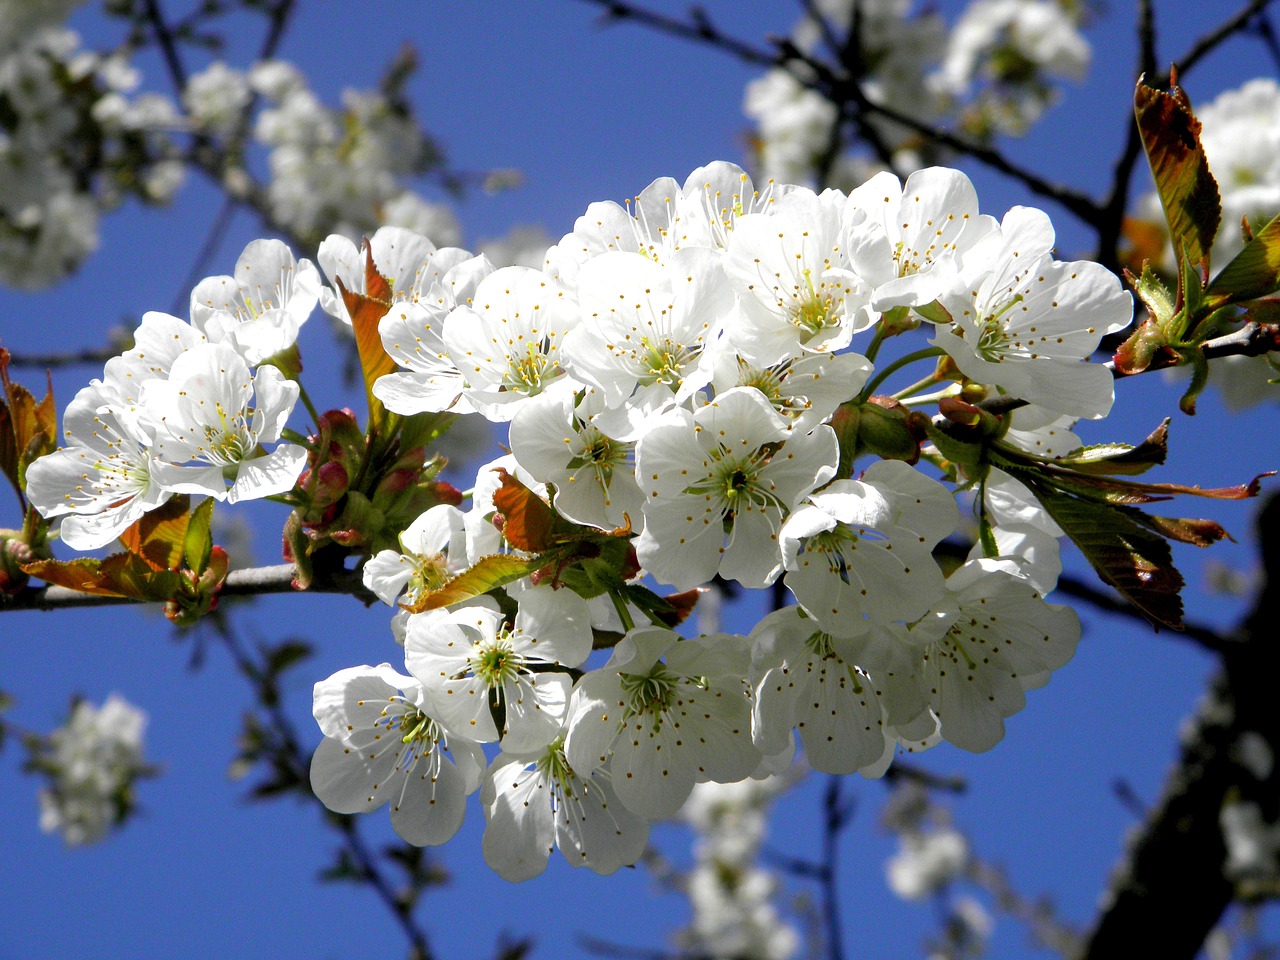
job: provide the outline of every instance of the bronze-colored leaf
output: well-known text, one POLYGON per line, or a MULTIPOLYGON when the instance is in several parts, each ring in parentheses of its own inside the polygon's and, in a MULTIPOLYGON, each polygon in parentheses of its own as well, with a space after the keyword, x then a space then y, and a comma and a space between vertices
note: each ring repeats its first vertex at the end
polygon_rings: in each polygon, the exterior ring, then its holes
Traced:
POLYGON ((381 427, 386 418, 385 408, 372 392, 373 384, 381 377, 395 371, 397 365, 384 349, 378 329, 380 321, 391 307, 391 288, 389 282, 379 274, 374 264, 371 250, 366 241, 366 294, 347 290, 339 278, 338 285, 353 326, 370 415, 369 425, 371 432, 381 427))
POLYGON ((189 523, 190 499, 189 495, 177 495, 146 514, 123 532, 118 538, 130 553, 140 557, 155 570, 178 569, 182 564, 185 541, 189 523))
POLYGON ((1177 84, 1176 72, 1172 72, 1170 91, 1159 91, 1139 80, 1135 92, 1135 117, 1165 215, 1173 245, 1180 262, 1184 257, 1197 267, 1207 268, 1209 252, 1221 220, 1221 204, 1217 184, 1210 171, 1200 140, 1201 123, 1194 115, 1189 98, 1177 84))
POLYGON ((494 493, 494 506, 502 517, 502 533, 507 542, 517 549, 532 552, 544 551, 551 545, 553 533, 557 526, 558 518, 547 503, 504 469, 497 468, 502 486, 494 493))

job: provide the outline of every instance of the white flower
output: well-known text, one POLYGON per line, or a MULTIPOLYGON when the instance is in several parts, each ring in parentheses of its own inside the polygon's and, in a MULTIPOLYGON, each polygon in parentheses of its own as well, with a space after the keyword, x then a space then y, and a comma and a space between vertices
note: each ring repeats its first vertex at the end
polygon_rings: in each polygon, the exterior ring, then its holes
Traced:
POLYGON ((998 228, 994 218, 978 214, 978 198, 970 180, 959 171, 937 166, 914 172, 903 185, 892 173, 878 174, 850 193, 844 215, 847 230, 846 251, 854 271, 872 287, 871 308, 882 313, 894 307, 928 304, 949 288, 959 263, 981 238, 998 228))
POLYGON ((711 579, 717 573, 755 588, 775 579, 782 563, 777 534, 787 514, 806 493, 829 480, 835 471, 838 450, 834 433, 825 424, 806 436, 789 433, 787 421, 771 407, 764 395, 750 387, 732 388, 693 413, 675 409, 643 435, 637 447, 637 477, 646 496, 644 529, 635 544, 641 564, 659 580, 685 590, 711 579))
POLYGON ((481 605, 417 614, 409 619, 405 643, 407 669, 425 685, 432 704, 448 728, 462 731, 480 743, 501 739, 503 749, 511 754, 539 749, 554 738, 563 721, 573 680, 561 669, 579 666, 592 650, 591 616, 585 601, 572 592, 544 586, 520 591, 514 625, 507 627, 500 613, 481 605), (490 710, 491 697, 502 708, 503 726, 499 732, 490 710))
POLYGON ((872 364, 857 353, 812 354, 762 366, 753 364, 731 349, 714 349, 712 384, 718 394, 738 386, 753 387, 762 393, 776 410, 792 421, 792 432, 805 433, 828 421, 840 404, 851 399, 862 389, 872 370, 872 364))
POLYGON ((591 421, 604 407, 599 393, 590 390, 580 402, 573 396, 540 395, 518 411, 512 421, 509 443, 516 461, 538 479, 555 487, 554 507, 559 514, 575 522, 612 530, 624 526, 628 520, 639 526, 643 500, 630 459, 634 445, 608 437, 591 421))
MULTIPOLYGON (((810 766, 826 773, 846 774, 875 766, 886 753, 886 711, 879 682, 856 664, 857 648, 852 641, 825 633, 817 622, 803 617, 795 607, 786 607, 765 618, 752 633, 755 698, 753 705, 753 740, 764 753, 776 752, 787 744, 793 730, 798 730, 810 766)), ((921 700, 915 710, 924 709, 921 700)))
POLYGON ((302 325, 314 310, 320 294, 320 275, 309 260, 297 261, 286 244, 278 240, 256 240, 247 245, 237 261, 233 276, 209 277, 197 285, 191 295, 191 324, 210 341, 228 343, 251 365, 257 365, 273 355, 294 345, 302 325))
POLYGON ((968 849, 964 836, 950 827, 925 832, 911 831, 900 834, 900 850, 884 864, 889 888, 902 899, 920 900, 934 893, 954 880, 967 865, 968 849))
POLYGON ((1033 208, 1015 207, 1007 213, 997 234, 990 235, 972 252, 955 287, 938 299, 953 321, 950 327, 939 326, 933 343, 944 348, 967 377, 1058 413, 1074 417, 1101 418, 1109 412, 1114 397, 1113 376, 1103 365, 1081 362, 1090 356, 1104 335, 1123 329, 1132 320, 1132 300, 1115 275, 1093 261, 1059 262, 1050 258, 1055 234, 1046 214, 1033 208))
POLYGON ((113 692, 99 708, 83 700, 75 704, 66 723, 32 747, 32 766, 49 777, 49 786, 40 792, 40 827, 46 832, 60 831, 67 845, 80 845, 101 840, 111 828, 120 824, 133 809, 132 786, 137 778, 153 773, 143 759, 143 734, 148 720, 143 712, 113 692))
POLYGON ((447 317, 456 307, 472 303, 478 284, 495 269, 485 256, 464 259, 447 270, 441 278, 395 301, 379 323, 379 334, 385 350, 405 370, 383 376, 374 383, 373 392, 391 411, 407 415, 448 410, 457 413, 470 413, 475 411, 470 401, 461 395, 466 386, 462 373, 448 353, 443 334, 447 317))
POLYGON ((348 291, 366 294, 366 274, 367 252, 371 251, 374 264, 378 272, 389 281, 393 302, 404 300, 415 301, 429 293, 451 268, 472 256, 467 251, 449 247, 439 248, 428 238, 399 227, 383 226, 369 240, 367 248, 359 247, 344 235, 329 235, 319 246, 317 257, 320 266, 334 286, 321 289, 320 304, 325 312, 349 325, 350 318, 338 286, 339 282, 348 291))
POLYGON ((332 811, 348 814, 368 812, 390 802, 392 826, 401 838, 417 846, 442 844, 458 832, 465 810, 465 797, 478 789, 486 762, 479 745, 453 732, 430 715, 421 684, 384 663, 376 667, 360 666, 345 669, 314 685, 313 713, 325 736, 313 758, 310 776, 313 792, 332 811))
POLYGON ((604 876, 639 860, 648 840, 648 821, 626 809, 615 797, 607 767, 598 767, 589 773, 579 773, 570 766, 564 752, 563 737, 558 736, 542 749, 524 754, 500 753, 486 776, 480 795, 487 823, 481 844, 485 860, 504 879, 516 882, 536 877, 545 870, 551 849, 557 845, 572 867, 585 866, 604 876))
POLYGON ((155 476, 156 460, 150 448, 150 438, 137 427, 132 417, 118 415, 115 392, 98 382, 80 390, 64 412, 63 430, 67 446, 34 461, 26 471, 27 495, 32 505, 47 518, 64 516, 59 533, 64 542, 76 550, 93 550, 109 544, 134 522, 169 499, 174 493, 155 476))
POLYGON ((570 765, 581 774, 610 761, 615 791, 628 809, 654 819, 672 816, 686 800, 696 781, 733 782, 747 777, 761 761, 751 739, 749 690, 743 681, 748 655, 744 638, 720 634, 687 641, 668 629, 654 627, 633 629, 618 644, 605 666, 584 676, 575 687, 565 749, 570 765))
POLYGON ((396 606, 398 596, 407 589, 412 602, 426 591, 439 588, 445 580, 468 567, 462 511, 448 504, 439 504, 430 508, 413 521, 398 537, 403 551, 384 550, 366 560, 362 570, 362 583, 389 606, 396 606))
POLYGON ((943 594, 943 575, 930 553, 935 545, 954 530, 959 518, 954 499, 946 488, 902 462, 881 460, 869 467, 861 481, 837 480, 809 498, 809 503, 795 510, 780 532, 787 587, 826 631, 847 636, 861 632, 867 623, 912 622, 926 612, 943 594))
POLYGON ((174 492, 206 494, 229 502, 275 495, 289 491, 306 462, 306 449, 296 444, 281 444, 269 455, 260 451, 260 444, 278 440, 298 395, 298 384, 288 380, 275 367, 263 366, 252 377, 244 360, 226 344, 202 344, 189 349, 174 361, 167 380, 152 379, 143 384, 141 394, 142 420, 155 431, 154 451, 159 461, 152 469, 157 479, 174 492))
POLYGON ((1072 656, 1080 637, 1080 624, 1075 612, 1068 607, 1044 603, 1031 583, 1012 574, 1007 565, 991 560, 972 560, 947 579, 948 595, 938 609, 940 615, 922 620, 910 631, 921 652, 920 675, 923 689, 945 739, 963 749, 981 753, 995 745, 1004 735, 1003 719, 1025 706, 1024 691, 1047 684, 1051 672, 1065 664, 1072 656))
POLYGON ((810 353, 830 353, 848 346, 853 335, 876 320, 867 310, 871 290, 854 271, 843 247, 842 194, 829 192, 819 196, 797 189, 780 200, 765 213, 738 217, 729 239, 725 263, 740 298, 740 313, 726 328, 726 337, 747 360, 763 367, 810 353))
POLYGON ((719 253, 697 247, 675 253, 666 266, 633 253, 606 253, 585 263, 577 280, 582 322, 565 340, 564 351, 573 376, 599 390, 607 407, 621 410, 616 418, 601 417, 601 429, 618 439, 633 440, 648 419, 687 399, 709 382, 712 373, 703 355, 718 326, 733 307, 733 293, 724 276, 719 253))
POLYGON ((444 323, 443 338, 451 360, 464 379, 463 396, 489 420, 508 422, 524 401, 547 390, 571 392, 578 385, 565 374, 561 352, 564 339, 578 321, 577 307, 559 284, 539 271, 524 267, 504 267, 484 277, 476 287, 472 304, 456 306, 444 323))
POLYGON ((232 69, 218 60, 201 72, 190 76, 183 92, 183 101, 196 128, 224 137, 234 135, 245 118, 244 114, 252 95, 247 77, 239 71, 232 69))

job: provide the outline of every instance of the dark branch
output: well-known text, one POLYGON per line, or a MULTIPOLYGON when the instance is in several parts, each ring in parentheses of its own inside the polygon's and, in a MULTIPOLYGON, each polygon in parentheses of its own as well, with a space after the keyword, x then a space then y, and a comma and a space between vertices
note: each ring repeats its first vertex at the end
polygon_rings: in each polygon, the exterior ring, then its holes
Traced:
POLYGON ((1224 666, 1202 702, 1190 731, 1183 736, 1178 764, 1167 780, 1162 797, 1127 850, 1104 898, 1105 906, 1080 956, 1085 960, 1132 956, 1133 944, 1142 943, 1142 953, 1165 960, 1191 960, 1237 894, 1224 869, 1227 853, 1219 819, 1225 801, 1232 798, 1257 803, 1274 822, 1277 812, 1276 773, 1267 771, 1261 777, 1244 763, 1237 745, 1245 734, 1260 736, 1273 750, 1280 741, 1280 714, 1275 709, 1273 681, 1280 664, 1275 642, 1275 625, 1280 619, 1280 497, 1271 496, 1258 523, 1267 580, 1257 602, 1223 657, 1224 666))
POLYGON ((169 75, 177 94, 181 98, 187 84, 187 73, 178 51, 175 37, 169 26, 161 8, 160 0, 144 0, 143 12, 151 27, 158 44, 169 75))
MULTIPOLYGON (((364 586, 358 573, 346 570, 334 571, 316 579, 307 591, 299 591, 292 585, 296 570, 292 563, 272 566, 231 571, 219 596, 228 597, 305 592, 309 593, 348 594, 368 603, 376 599, 364 586)), ((47 610, 141 603, 131 598, 92 595, 56 586, 26 588, 13 595, 0 597, 0 612, 19 610, 47 610)))

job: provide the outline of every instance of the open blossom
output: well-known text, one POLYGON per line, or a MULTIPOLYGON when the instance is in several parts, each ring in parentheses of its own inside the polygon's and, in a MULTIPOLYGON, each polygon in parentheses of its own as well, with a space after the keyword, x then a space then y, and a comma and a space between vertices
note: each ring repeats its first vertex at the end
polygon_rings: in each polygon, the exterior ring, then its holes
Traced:
POLYGON ((320 305, 325 312, 347 324, 351 323, 340 289, 363 294, 367 292, 365 283, 367 254, 371 253, 376 270, 391 283, 393 302, 403 300, 415 301, 429 293, 433 284, 438 283, 451 268, 472 257, 470 253, 456 247, 438 247, 428 238, 401 227, 383 226, 375 232, 365 247, 358 246, 346 237, 338 234, 330 235, 320 245, 316 259, 333 286, 320 290, 320 305))
POLYGON ((576 306, 559 284, 540 272, 524 267, 505 267, 485 276, 476 286, 472 303, 458 305, 445 320, 443 335, 448 354, 464 380, 462 395, 491 421, 508 421, 528 398, 547 392, 571 392, 578 384, 566 374, 562 352, 565 338, 579 320, 576 306))
POLYGON ((671 816, 683 805, 696 781, 735 782, 749 776, 761 760, 751 740, 749 691, 743 678, 748 656, 744 638, 718 634, 687 641, 672 631, 656 627, 632 630, 618 644, 605 666, 582 677, 574 692, 566 750, 570 765, 580 773, 591 771, 610 760, 615 792, 629 809, 650 819, 671 816))
POLYGON ((645 494, 645 527, 635 544, 641 564, 659 580, 686 590, 709 580, 717 573, 758 588, 775 578, 780 569, 779 530, 787 514, 806 493, 829 480, 835 471, 838 444, 830 427, 823 425, 810 434, 790 434, 787 421, 752 387, 731 388, 694 413, 679 408, 651 427, 637 446, 637 477, 645 494))
POLYGON ((892 173, 877 174, 849 194, 845 215, 847 234, 844 242, 853 271, 871 286, 871 308, 883 312, 899 306, 916 306, 930 303, 948 289, 965 255, 984 237, 998 228, 995 219, 980 214, 976 190, 963 172, 935 166, 914 172, 903 185, 892 173))
POLYGON ((1030 583, 1016 575, 1001 561, 971 560, 947 579, 948 596, 938 605, 939 616, 922 619, 911 631, 921 657, 920 677, 923 689, 945 739, 966 750, 980 752, 991 748, 1004 737, 1004 718, 1018 712, 1025 704, 1024 691, 1047 684, 1051 672, 1065 664, 1073 655, 1081 634, 1078 616, 1069 607, 1045 603, 1030 583))
POLYGON ((838 480, 825 487, 792 513, 780 533, 787 587, 825 630, 847 636, 862 631, 867 623, 911 622, 925 613, 943 593, 943 574, 930 553, 936 544, 954 530, 958 519, 954 498, 946 488, 901 461, 879 461, 867 469, 862 480, 838 480))
POLYGON ((269 454, 262 452, 260 444, 278 441, 298 395, 298 384, 287 380, 275 367, 263 366, 252 377, 243 359, 226 344, 203 344, 190 349, 175 360, 167 378, 147 381, 143 386, 141 400, 146 424, 155 431, 154 452, 159 460, 152 472, 173 492, 200 493, 233 502, 283 493, 290 490, 306 462, 306 450, 297 444, 282 444, 269 454))
POLYGON ((848 346, 853 334, 869 326, 877 318, 867 310, 871 292, 861 277, 853 271, 844 247, 843 194, 831 191, 819 196, 798 189, 771 206, 767 214, 744 215, 736 220, 726 255, 727 268, 739 293, 740 313, 726 328, 726 336, 747 360, 764 366, 811 353, 829 353, 848 346))
MULTIPOLYGON (((896 742, 888 735, 887 698, 882 695, 881 684, 857 663, 857 647, 853 641, 824 632, 816 621, 801 615, 795 607, 787 607, 765 618, 753 632, 753 675, 756 679, 752 727, 756 745, 767 754, 783 749, 794 730, 798 730, 809 765, 822 772, 846 774, 878 765, 887 752, 891 755, 896 742)), ((918 699, 917 714, 924 703, 918 699)))
POLYGON ((721 255, 707 248, 693 248, 676 253, 666 265, 632 253, 607 253, 585 263, 577 279, 582 321, 565 340, 564 349, 572 375, 601 393, 606 408, 617 413, 600 415, 601 428, 618 439, 633 440, 649 418, 693 396, 712 379, 706 351, 733 304, 733 292, 724 275, 721 255))
POLYGON ((521 408, 511 422, 510 445, 517 462, 532 474, 555 488, 554 506, 557 512, 568 519, 609 530, 621 528, 629 521, 640 524, 643 497, 635 478, 631 461, 634 444, 610 438, 592 421, 604 408, 600 394, 590 390, 580 402, 573 396, 540 396, 521 408))
POLYGON ((487 823, 481 844, 485 860, 502 878, 512 881, 531 879, 545 871, 551 850, 558 846, 570 866, 585 866, 602 875, 635 863, 645 850, 649 831, 648 820, 628 810, 616 797, 608 767, 597 767, 589 772, 578 772, 567 761, 562 734, 545 746, 522 754, 504 752, 492 763, 480 793, 487 823))
POLYGON ((933 342, 947 351, 963 373, 976 382, 995 385, 1013 396, 1072 417, 1099 418, 1108 414, 1114 396, 1113 375, 1102 365, 1084 363, 1104 336, 1126 327, 1132 319, 1132 300, 1113 273, 1093 261, 1059 262, 1050 257, 1055 234, 1046 214, 1033 208, 1014 207, 1005 217, 998 232, 989 235, 972 252, 952 289, 943 293, 938 301, 953 321, 950 326, 940 325, 933 342))
POLYGON ((209 277, 196 286, 191 295, 191 324, 211 342, 227 342, 252 366, 294 345, 302 325, 314 310, 320 295, 320 275, 309 260, 296 260, 286 244, 278 240, 257 240, 250 243, 238 258, 233 275, 209 277))
POLYGON ((557 669, 580 666, 592 649, 591 617, 585 601, 570 591, 541 586, 519 592, 517 615, 509 627, 499 612, 480 605, 414 615, 408 621, 405 647, 407 669, 424 684, 438 714, 447 726, 483 743, 501 739, 503 750, 516 753, 538 749, 553 739, 563 720, 573 682, 567 673, 557 669), (503 706, 503 727, 499 731, 490 710, 491 697, 503 706))
POLYGON ((95 550, 113 541, 134 522, 169 499, 174 492, 158 480, 154 472, 157 466, 148 435, 139 429, 134 418, 119 414, 116 394, 99 381, 80 390, 65 411, 63 429, 66 446, 32 463, 26 472, 27 495, 33 506, 47 518, 63 517, 60 532, 63 541, 76 550, 95 550))
POLYGON ((395 606, 400 593, 407 591, 411 602, 426 591, 437 589, 451 576, 467 568, 466 538, 462 512, 450 504, 439 504, 430 508, 413 521, 399 536, 402 551, 384 550, 366 560, 362 570, 362 583, 389 606, 395 606))
POLYGON ((337 813, 369 812, 389 802, 393 828, 404 840, 417 846, 436 845, 449 840, 459 829, 465 810, 465 797, 477 789, 486 763, 479 745, 447 728, 431 715, 421 684, 384 663, 377 667, 361 666, 344 669, 315 685, 313 713, 325 736, 313 758, 310 775, 312 788, 324 805, 337 813))
POLYGON ((372 391, 391 411, 407 415, 424 412, 470 413, 476 410, 462 395, 467 383, 454 360, 449 356, 444 337, 445 320, 456 307, 470 303, 480 282, 495 269, 484 255, 460 261, 419 291, 417 296, 397 299, 379 323, 379 335, 388 354, 404 370, 379 377, 372 391))

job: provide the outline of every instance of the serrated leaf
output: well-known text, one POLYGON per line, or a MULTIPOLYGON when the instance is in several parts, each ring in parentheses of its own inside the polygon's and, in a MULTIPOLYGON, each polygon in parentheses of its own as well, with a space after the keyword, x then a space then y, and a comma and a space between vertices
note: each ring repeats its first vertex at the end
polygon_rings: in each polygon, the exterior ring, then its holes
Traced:
POLYGON ((558 559, 558 554, 554 552, 530 557, 522 557, 511 554, 495 554, 481 558, 469 568, 448 581, 438 589, 427 594, 413 604, 402 603, 401 607, 412 613, 441 608, 478 596, 527 576, 558 559))
POLYGON ((1215 305, 1243 302, 1264 297, 1280 289, 1280 215, 1264 226, 1224 268, 1213 278, 1206 292, 1206 300, 1215 305))
POLYGON ((1185 580, 1173 565, 1172 551, 1168 542, 1136 518, 1148 519, 1135 508, 1112 506, 1074 497, 1037 485, 1031 488, 1051 517, 1077 546, 1102 580, 1112 586, 1154 623, 1180 629, 1182 625, 1182 604, 1180 592, 1185 580))
POLYGON ((1204 488, 1172 483, 1150 483, 1076 473, 1047 465, 1043 471, 1061 491, 1115 504, 1129 504, 1148 503, 1166 500, 1178 495, 1189 495, 1208 499, 1239 500, 1257 496, 1262 478, 1275 475, 1274 471, 1257 475, 1247 484, 1218 488, 1204 488))
POLYGON ((91 595, 121 597, 149 601, 170 600, 186 583, 181 575, 172 571, 155 569, 143 557, 130 553, 118 553, 101 560, 93 558, 80 558, 67 562, 52 560, 43 560, 23 565, 24 571, 49 583, 91 595))
POLYGON ((41 560, 22 565, 25 572, 50 584, 64 587, 71 590, 99 596, 127 596, 101 580, 100 575, 101 560, 83 557, 71 561, 41 560))
POLYGON ((373 385, 379 378, 396 370, 396 363, 384 350, 378 328, 380 321, 391 307, 391 288, 389 282, 379 274, 374 264, 371 248, 366 241, 366 293, 362 294, 346 289, 340 280, 336 281, 353 325, 369 411, 369 428, 371 433, 382 427, 387 416, 384 406, 373 394, 373 385))
POLYGON ((1177 84, 1175 75, 1169 92, 1157 90, 1140 81, 1135 89, 1135 117, 1165 215, 1175 252, 1180 261, 1185 258, 1198 266, 1207 264, 1209 252, 1221 220, 1221 204, 1217 184, 1210 172, 1200 140, 1201 123, 1194 115, 1189 98, 1177 84))
POLYGON ((189 525, 190 497, 184 493, 173 497, 145 515, 121 533, 119 539, 129 552, 145 560, 153 569, 162 570, 175 569, 181 567, 187 530, 189 525))

